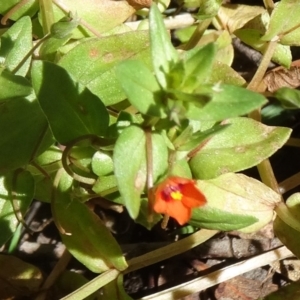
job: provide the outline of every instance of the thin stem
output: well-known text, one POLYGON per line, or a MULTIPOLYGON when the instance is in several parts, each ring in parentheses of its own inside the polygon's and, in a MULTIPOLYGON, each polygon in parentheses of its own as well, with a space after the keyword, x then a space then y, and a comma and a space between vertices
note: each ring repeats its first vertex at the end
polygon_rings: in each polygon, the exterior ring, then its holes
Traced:
POLYGON ((35 299, 36 300, 42 300, 46 299, 47 294, 47 290, 52 286, 60 275, 66 268, 72 257, 68 250, 67 251, 66 247, 62 255, 50 274, 47 278, 42 287, 42 290, 39 294, 35 299))
POLYGON ((283 201, 279 203, 275 209, 276 212, 278 217, 285 223, 297 231, 300 232, 300 224, 299 219, 292 214, 290 210, 284 202, 283 201))
POLYGON ((2 17, 1 22, 2 25, 6 25, 7 24, 7 20, 11 18, 10 17, 22 7, 26 5, 29 1, 30 0, 23 0, 19 2, 14 6, 2 17))
MULTIPOLYGON (((18 71, 23 65, 30 57, 39 46, 52 35, 48 34, 46 35, 36 43, 35 44, 32 48, 24 57, 19 63, 11 72, 14 74, 16 74, 18 71)), ((47 127, 48 129, 48 126, 47 127)))
POLYGON ((17 181, 19 173, 23 171, 22 169, 19 169, 14 171, 12 181, 12 188, 10 194, 11 197, 10 197, 13 210, 16 218, 27 230, 30 234, 33 234, 33 232, 26 223, 23 217, 20 207, 21 201, 18 201, 18 193, 16 192, 17 186, 17 181))
POLYGON ((267 70, 269 64, 274 53, 275 49, 277 45, 277 41, 270 41, 268 44, 268 46, 264 54, 261 62, 254 76, 251 81, 247 87, 247 89, 255 91, 258 91, 258 88, 267 70))
POLYGON ((194 32, 189 41, 185 44, 184 49, 184 50, 188 50, 194 48, 198 43, 202 37, 205 31, 211 23, 212 19, 213 18, 208 18, 210 19, 206 19, 199 23, 198 24, 194 32))
POLYGON ((280 194, 280 190, 271 165, 269 159, 266 159, 259 164, 257 165, 258 171, 260 175, 262 182, 272 189, 276 192, 280 194))
POLYGON ((95 292, 110 282, 116 279, 120 273, 118 270, 114 269, 110 269, 93 279, 89 281, 89 282, 82 286, 78 289, 70 294, 60 299, 61 300, 73 300, 84 299, 88 296, 95 292))
POLYGON ((273 0, 263 0, 264 4, 266 9, 270 12, 274 9, 275 6, 273 0))
POLYGON ((97 136, 91 135, 85 135, 73 140, 73 141, 68 144, 63 151, 62 156, 62 164, 66 172, 72 177, 76 180, 83 183, 91 185, 95 184, 96 181, 97 180, 91 177, 85 177, 73 172, 73 171, 70 167, 68 158, 70 154, 73 147, 80 142, 86 140, 91 140, 95 138, 97 138, 97 136))
POLYGON ((279 186, 281 194, 285 194, 283 193, 287 192, 300 185, 300 172, 297 172, 297 173, 291 176, 283 181, 279 183, 279 186))
POLYGON ((148 203, 148 222, 152 223, 153 221, 153 197, 154 199, 153 190, 153 153, 152 134, 149 128, 145 130, 146 142, 146 154, 147 182, 148 203))
POLYGON ((46 35, 50 33, 51 27, 53 25, 54 21, 54 16, 52 4, 52 0, 39 0, 41 17, 42 19, 42 25, 44 34, 46 35))
POLYGON ((183 239, 166 246, 145 254, 129 260, 128 263, 129 267, 125 270, 124 274, 137 270, 156 263, 166 259, 185 252, 203 243, 218 233, 220 231, 213 230, 201 229, 195 233, 183 239))
MULTIPOLYGON (((84 27, 86 28, 97 37, 101 37, 101 33, 99 32, 91 25, 84 20, 82 19, 80 19, 80 24, 84 27)), ((71 11, 59 0, 53 0, 53 3, 63 11, 64 13, 69 14, 71 11)))
POLYGON ((64 169, 62 168, 58 170, 54 179, 51 196, 51 210, 54 222, 60 233, 66 235, 70 235, 72 234, 65 231, 65 230, 60 223, 59 219, 57 217, 55 207, 54 209, 56 198, 56 192, 58 189, 59 183, 64 169))
POLYGON ((300 147, 300 139, 298 138, 294 138, 290 137, 286 143, 285 145, 287 146, 300 147))

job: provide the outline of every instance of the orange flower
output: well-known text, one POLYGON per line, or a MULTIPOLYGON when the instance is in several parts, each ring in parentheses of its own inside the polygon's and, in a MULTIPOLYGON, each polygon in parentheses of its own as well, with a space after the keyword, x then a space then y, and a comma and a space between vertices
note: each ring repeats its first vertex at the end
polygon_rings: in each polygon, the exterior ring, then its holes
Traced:
POLYGON ((158 185, 155 190, 155 199, 153 209, 156 213, 162 213, 170 216, 177 220, 177 222, 181 225, 185 224, 190 219, 191 215, 191 209, 197 207, 203 206, 206 202, 206 198, 197 188, 194 180, 178 177, 169 177, 158 185))

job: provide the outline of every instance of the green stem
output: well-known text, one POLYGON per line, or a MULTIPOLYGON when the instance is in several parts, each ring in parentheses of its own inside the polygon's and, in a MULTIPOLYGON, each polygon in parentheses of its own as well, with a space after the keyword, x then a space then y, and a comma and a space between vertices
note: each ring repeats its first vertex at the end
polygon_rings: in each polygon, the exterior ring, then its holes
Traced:
POLYGON ((52 0, 39 0, 41 17, 42 19, 42 24, 44 35, 46 35, 50 33, 51 27, 54 22, 54 16, 52 4, 52 0))
POLYGON ((274 4, 273 0, 263 0, 265 7, 270 13, 274 8, 275 7, 274 4))
POLYGON ((268 46, 264 54, 261 62, 254 76, 251 81, 247 87, 247 89, 255 91, 258 91, 259 86, 262 81, 275 50, 275 49, 277 45, 277 41, 270 41, 268 44, 268 46))
POLYGON ((21 8, 26 5, 29 1, 30 0, 23 0, 19 2, 14 6, 7 12, 3 16, 1 20, 1 24, 5 26, 7 22, 8 18, 9 20, 11 16, 21 8))
POLYGON ((63 300, 73 300, 84 299, 110 282, 116 279, 118 276, 120 272, 118 270, 114 269, 110 269, 90 281, 75 291, 68 295, 60 299, 63 300))
POLYGON ((189 50, 195 47, 198 43, 202 37, 205 31, 211 23, 212 19, 213 18, 209 18, 204 20, 198 24, 194 32, 189 41, 185 44, 184 49, 185 50, 189 50))
POLYGON ((56 197, 56 192, 58 189, 59 183, 64 170, 63 168, 62 168, 58 170, 55 176, 52 189, 51 198, 51 210, 54 222, 60 233, 66 235, 71 235, 71 233, 66 232, 66 231, 61 224, 58 218, 57 217, 56 211, 54 205, 55 205, 56 197))
POLYGON ((258 171, 260 175, 262 182, 279 194, 280 194, 280 190, 271 165, 269 159, 266 159, 259 164, 257 165, 258 171))
POLYGON ((195 233, 183 239, 166 246, 140 256, 132 259, 128 261, 129 267, 125 270, 125 274, 145 267, 156 263, 174 256, 185 252, 201 244, 209 239, 220 231, 214 230, 201 229, 195 233))
POLYGON ((93 141, 93 139, 97 139, 99 137, 92 135, 86 135, 75 139, 68 144, 65 148, 62 154, 62 164, 66 172, 77 181, 90 185, 91 185, 95 184, 96 180, 95 178, 82 176, 74 172, 71 168, 69 164, 69 156, 73 147, 80 142, 85 140, 89 140, 93 141))
POLYGON ((275 213, 276 212, 278 217, 285 223, 297 231, 300 232, 300 224, 299 219, 294 216, 284 202, 280 202, 275 209, 275 213))

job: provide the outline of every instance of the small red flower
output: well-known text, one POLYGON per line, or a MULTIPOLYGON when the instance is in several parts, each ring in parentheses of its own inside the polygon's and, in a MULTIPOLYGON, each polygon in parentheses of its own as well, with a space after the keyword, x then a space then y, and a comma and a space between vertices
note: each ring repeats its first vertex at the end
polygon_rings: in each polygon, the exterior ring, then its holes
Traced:
POLYGON ((181 225, 185 224, 189 220, 191 216, 191 212, 192 208, 203 206, 206 202, 206 198, 197 188, 194 180, 178 177, 169 177, 158 185, 155 190, 153 210, 157 213, 165 214, 170 216, 177 220, 177 222, 181 225))

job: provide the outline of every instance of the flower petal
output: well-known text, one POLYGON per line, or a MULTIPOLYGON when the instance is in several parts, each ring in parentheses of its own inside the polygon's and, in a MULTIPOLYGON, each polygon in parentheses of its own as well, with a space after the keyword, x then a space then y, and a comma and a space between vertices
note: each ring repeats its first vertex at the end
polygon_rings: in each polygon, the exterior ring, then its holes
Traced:
POLYGON ((195 185, 195 183, 189 183, 182 186, 181 191, 183 195, 182 201, 184 205, 190 208, 192 208, 202 206, 206 203, 206 199, 205 197, 195 185))
POLYGON ((178 201, 166 202, 162 200, 163 201, 156 201, 153 207, 154 211, 158 213, 162 213, 168 215, 173 218, 177 220, 177 222, 181 225, 187 223, 191 216, 191 209, 187 207, 180 201, 178 201))

